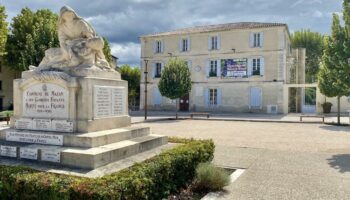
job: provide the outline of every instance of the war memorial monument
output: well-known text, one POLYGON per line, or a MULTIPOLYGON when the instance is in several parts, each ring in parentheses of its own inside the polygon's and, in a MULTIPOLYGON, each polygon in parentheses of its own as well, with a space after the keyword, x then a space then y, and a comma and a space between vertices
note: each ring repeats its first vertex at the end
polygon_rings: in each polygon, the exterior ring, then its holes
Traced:
POLYGON ((97 35, 93 27, 86 21, 77 15, 73 9, 66 6, 61 8, 58 24, 58 34, 60 47, 46 50, 45 56, 39 66, 29 66, 30 70, 22 72, 22 78, 14 80, 14 115, 11 119, 11 127, 0 131, 0 157, 5 157, 22 160, 31 160, 35 162, 48 162, 70 167, 88 169, 94 169, 165 144, 167 143, 167 137, 158 135, 151 135, 148 127, 130 127, 131 121, 128 115, 128 86, 126 81, 121 80, 120 74, 112 68, 106 60, 102 50, 104 45, 103 39, 97 35))

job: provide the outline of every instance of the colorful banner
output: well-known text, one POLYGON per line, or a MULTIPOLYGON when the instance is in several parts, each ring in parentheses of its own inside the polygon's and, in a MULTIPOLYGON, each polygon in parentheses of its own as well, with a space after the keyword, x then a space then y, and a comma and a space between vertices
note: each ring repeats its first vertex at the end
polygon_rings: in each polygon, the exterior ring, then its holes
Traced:
POLYGON ((247 73, 248 63, 246 58, 242 58, 244 59, 225 59, 221 60, 222 72, 222 76, 225 77, 240 77, 247 76, 247 73))

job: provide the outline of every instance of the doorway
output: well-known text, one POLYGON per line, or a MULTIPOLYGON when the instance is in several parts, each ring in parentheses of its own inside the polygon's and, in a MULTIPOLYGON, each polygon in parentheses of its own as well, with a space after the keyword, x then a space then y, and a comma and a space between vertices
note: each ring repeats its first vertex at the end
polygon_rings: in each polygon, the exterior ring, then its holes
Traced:
POLYGON ((180 107, 180 111, 189 111, 189 94, 188 94, 184 95, 184 96, 180 98, 179 107, 180 107))
POLYGON ((302 89, 302 93, 303 93, 302 97, 304 97, 303 100, 302 109, 302 113, 315 113, 316 111, 316 88, 312 87, 307 87, 302 89))

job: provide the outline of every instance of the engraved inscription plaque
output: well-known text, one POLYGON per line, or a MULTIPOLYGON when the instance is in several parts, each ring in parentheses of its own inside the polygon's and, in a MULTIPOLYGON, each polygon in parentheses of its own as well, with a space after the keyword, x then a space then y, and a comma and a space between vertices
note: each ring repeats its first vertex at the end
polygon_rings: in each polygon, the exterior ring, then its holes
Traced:
POLYGON ((39 83, 26 88, 23 92, 23 115, 27 117, 38 118, 68 118, 68 100, 69 96, 68 94, 68 90, 62 87, 55 84, 47 83, 39 83))
POLYGON ((61 154, 59 149, 41 149, 41 160, 44 161, 59 163, 60 163, 60 156, 61 154))
POLYGON ((125 98, 126 92, 126 88, 124 87, 102 86, 95 86, 94 89, 94 117, 97 118, 110 117, 117 116, 126 115, 126 96, 125 98))
POLYGON ((6 140, 9 141, 21 142, 28 143, 45 144, 54 145, 58 145, 62 146, 63 144, 63 135, 45 134, 41 134, 28 132, 20 131, 7 131, 6 134, 6 140))
POLYGON ((8 146, 2 145, 0 147, 0 154, 1 156, 12 157, 16 158, 17 156, 17 147, 12 146, 8 146))
POLYGON ((21 147, 20 150, 20 158, 35 160, 39 159, 38 158, 38 150, 36 149, 21 147))
POLYGON ((18 129, 29 129, 27 130, 33 129, 33 123, 32 119, 26 118, 19 118, 21 119, 16 119, 15 122, 15 128, 18 129))

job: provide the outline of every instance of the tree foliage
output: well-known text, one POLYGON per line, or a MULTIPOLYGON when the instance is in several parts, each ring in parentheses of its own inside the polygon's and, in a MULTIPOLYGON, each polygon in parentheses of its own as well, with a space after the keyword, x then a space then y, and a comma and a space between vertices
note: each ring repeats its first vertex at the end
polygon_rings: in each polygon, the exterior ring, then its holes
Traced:
POLYGON ((5 12, 5 8, 4 6, 0 6, 0 56, 4 56, 6 53, 5 46, 7 41, 8 29, 8 23, 6 21, 7 16, 5 12))
MULTIPOLYGON (((107 61, 111 64, 112 62, 112 57, 111 50, 108 40, 104 37, 103 36, 104 43, 103 52, 107 61)), ((110 66, 114 68, 116 66, 110 66)))
POLYGON ((128 92, 129 106, 134 106, 138 104, 140 97, 140 85, 141 75, 140 68, 136 67, 132 67, 129 65, 123 65, 119 68, 119 72, 121 73, 121 78, 124 80, 128 81, 128 92))
POLYGON ((189 70, 184 60, 178 58, 174 58, 169 60, 169 61, 162 72, 160 80, 158 84, 159 90, 162 95, 171 99, 176 99, 181 97, 187 94, 191 91, 192 84, 191 79, 191 75, 189 70))
POLYGON ((332 32, 330 36, 326 36, 324 40, 324 47, 325 49, 322 58, 322 62, 320 71, 318 76, 319 78, 318 83, 321 93, 328 97, 337 97, 338 101, 338 123, 340 123, 340 97, 350 95, 350 31, 350 10, 349 6, 350 0, 344 0, 343 5, 343 17, 344 15, 345 26, 342 26, 339 16, 337 14, 333 14, 332 32))
POLYGON ((22 9, 20 14, 14 17, 11 26, 7 44, 6 47, 8 53, 7 58, 9 66, 19 71, 27 70, 30 64, 31 65, 37 66, 41 61, 45 54, 45 50, 52 47, 58 47, 59 45, 57 31, 57 22, 58 16, 49 10, 45 9, 38 10, 34 12, 27 8, 22 9))
POLYGON ((305 62, 306 67, 305 72, 306 70, 306 82, 308 83, 312 83, 316 81, 317 74, 319 70, 319 65, 323 51, 323 37, 320 33, 316 32, 313 32, 309 30, 299 30, 301 31, 296 31, 291 37, 291 44, 293 48, 305 48, 306 50, 306 57, 307 57, 305 62))

